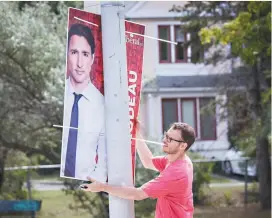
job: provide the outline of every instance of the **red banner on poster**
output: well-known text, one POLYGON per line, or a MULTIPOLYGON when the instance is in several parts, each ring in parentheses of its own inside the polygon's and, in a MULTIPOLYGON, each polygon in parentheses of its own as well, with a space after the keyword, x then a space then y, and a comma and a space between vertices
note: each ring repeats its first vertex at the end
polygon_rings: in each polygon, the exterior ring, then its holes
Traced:
MULTIPOLYGON (((129 106, 130 127, 130 131, 132 138, 136 138, 135 118, 136 120, 139 112, 140 97, 142 78, 143 53, 144 49, 144 37, 143 37, 145 30, 145 26, 137 24, 132 22, 127 21, 125 22, 126 38, 126 50, 127 60, 128 82, 129 106)), ((131 139, 132 170, 133 174, 133 181, 135 181, 135 175, 136 153, 136 141, 131 139)))

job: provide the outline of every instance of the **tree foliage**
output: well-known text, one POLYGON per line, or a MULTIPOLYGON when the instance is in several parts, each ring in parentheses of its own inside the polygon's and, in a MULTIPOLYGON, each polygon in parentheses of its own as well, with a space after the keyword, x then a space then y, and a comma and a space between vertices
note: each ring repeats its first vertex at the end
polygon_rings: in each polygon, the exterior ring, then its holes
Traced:
POLYGON ((1 161, 0 168, 0 188, 4 180, 4 167, 9 166, 29 164, 31 162, 36 163, 43 159, 48 163, 59 163, 60 139, 60 131, 52 128, 52 125, 61 122, 63 82, 62 78, 65 60, 64 58, 65 46, 65 8, 62 9, 61 14, 57 16, 50 12, 50 7, 45 3, 37 3, 35 7, 25 7, 20 11, 18 7, 18 2, 0 2, 0 42, 2 46, 0 53, 0 102, 1 106, 0 111, 0 157, 1 161), (11 161, 13 156, 17 157, 17 161, 11 161))
POLYGON ((186 32, 190 33, 190 40, 186 41, 186 46, 191 46, 192 59, 191 57, 192 63, 201 63, 205 62, 207 64, 214 63, 222 58, 222 54, 215 52, 213 54, 210 58, 204 57, 204 53, 212 46, 212 43, 203 45, 200 39, 199 35, 199 31, 203 28, 209 27, 215 25, 220 25, 224 22, 234 19, 239 12, 244 10, 247 6, 247 2, 239 1, 240 2, 226 1, 187 1, 183 6, 178 5, 174 5, 170 11, 180 12, 181 16, 176 18, 182 22, 182 29, 186 32))
POLYGON ((237 18, 226 23, 224 23, 222 27, 218 27, 202 28, 200 32, 200 37, 203 44, 211 43, 213 41, 218 44, 219 43, 226 45, 231 43, 233 55, 241 57, 246 64, 253 65, 257 63, 257 57, 260 55, 264 56, 267 58, 271 58, 271 36, 270 38, 271 30, 271 10, 269 2, 250 2, 248 5, 248 10, 238 14, 237 18))
POLYGON ((0 111, 1 119, 0 146, 10 151, 17 150, 24 152, 29 157, 36 154, 42 155, 52 162, 59 162, 60 140, 60 132, 52 127, 52 125, 61 123, 63 86, 63 74, 65 66, 65 17, 66 11, 63 7, 61 14, 57 16, 50 12, 50 7, 44 3, 39 3, 34 7, 26 7, 19 11, 17 2, 1 2, 1 17, 0 40, 3 47, 0 53, 0 61, 1 107, 0 111))
POLYGON ((185 26, 189 32, 192 30, 195 36, 189 43, 193 44, 196 37, 196 46, 207 48, 223 48, 227 45, 231 47, 231 52, 227 55, 220 55, 215 51, 207 63, 212 62, 216 64, 219 60, 228 59, 235 60, 241 63, 243 68, 232 69, 232 77, 245 71, 246 77, 243 84, 234 86, 226 81, 224 86, 220 85, 221 90, 228 95, 227 103, 223 106, 228 109, 229 130, 230 140, 242 149, 255 154, 257 162, 258 176, 260 183, 260 197, 262 208, 270 208, 271 177, 270 158, 270 139, 271 137, 270 116, 271 104, 270 105, 271 92, 271 2, 260 2, 253 1, 249 2, 187 2, 183 8, 174 6, 172 10, 183 12, 182 22, 187 22, 185 26))

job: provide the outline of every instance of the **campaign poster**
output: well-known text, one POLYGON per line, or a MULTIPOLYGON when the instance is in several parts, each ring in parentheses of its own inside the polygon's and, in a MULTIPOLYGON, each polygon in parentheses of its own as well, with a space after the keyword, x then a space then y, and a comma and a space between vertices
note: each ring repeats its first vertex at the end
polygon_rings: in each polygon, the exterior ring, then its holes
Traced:
POLYGON ((105 137, 104 89, 103 74, 102 44, 101 16, 73 8, 69 8, 68 15, 66 55, 66 66, 65 83, 64 104, 63 127, 62 143, 61 164, 60 176, 63 177, 81 180, 87 180, 88 176, 104 183, 107 179, 107 161, 105 137))
MULTIPOLYGON (((73 8, 69 8, 67 29, 66 64, 65 83, 64 104, 63 127, 60 177, 82 180, 87 180, 87 176, 102 182, 107 181, 107 155, 105 135, 105 117, 104 90, 102 48, 101 16, 73 8)), ((136 137, 135 119, 137 118, 139 109, 142 74, 144 39, 144 26, 131 22, 125 21, 126 39, 126 49, 127 61, 128 83, 130 130, 132 138, 136 137)), ((136 157, 135 146, 135 140, 131 140, 131 150, 133 179, 135 179, 135 161, 136 157)))
POLYGON ((131 143, 132 167, 133 177, 133 181, 135 181, 135 177, 136 145, 136 134, 135 119, 138 117, 139 109, 142 78, 143 53, 144 49, 144 40, 145 26, 129 21, 125 21, 126 39, 126 50, 127 60, 128 82, 129 106, 130 128, 130 133, 132 138, 131 143))

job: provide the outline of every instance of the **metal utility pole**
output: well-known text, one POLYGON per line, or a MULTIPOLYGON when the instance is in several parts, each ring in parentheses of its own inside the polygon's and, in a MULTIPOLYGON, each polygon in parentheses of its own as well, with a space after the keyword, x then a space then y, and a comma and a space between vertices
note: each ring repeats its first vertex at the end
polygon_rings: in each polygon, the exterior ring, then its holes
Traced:
MULTIPOLYGON (((101 8, 102 34, 103 55, 104 75, 105 98, 106 112, 106 134, 108 161, 108 183, 114 185, 118 185, 133 186, 131 153, 129 123, 128 88, 128 80, 126 58, 125 27, 124 18, 122 12, 124 9, 124 2, 105 2, 101 1, 101 8)), ((134 202, 130 200, 121 199, 113 196, 109 196, 109 209, 111 218, 134 218, 134 202)))
MULTIPOLYGON (((115 185, 133 186, 131 150, 131 143, 129 125, 128 86, 128 80, 126 58, 125 27, 124 16, 123 18, 124 2, 122 1, 101 1, 102 40, 103 54, 104 77, 106 122, 106 137, 107 149, 108 171, 108 184, 115 185)), ((134 202, 109 195, 109 208, 110 218, 134 218, 134 202)))

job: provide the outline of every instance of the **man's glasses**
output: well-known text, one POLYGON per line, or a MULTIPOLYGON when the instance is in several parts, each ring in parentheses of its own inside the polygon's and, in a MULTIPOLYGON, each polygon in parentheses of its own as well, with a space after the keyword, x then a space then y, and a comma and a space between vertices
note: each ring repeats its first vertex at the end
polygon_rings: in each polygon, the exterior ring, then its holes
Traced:
POLYGON ((165 132, 164 135, 164 137, 168 143, 171 143, 171 141, 175 141, 180 143, 184 143, 186 142, 182 140, 178 140, 171 138, 173 137, 168 136, 167 132, 165 132))

